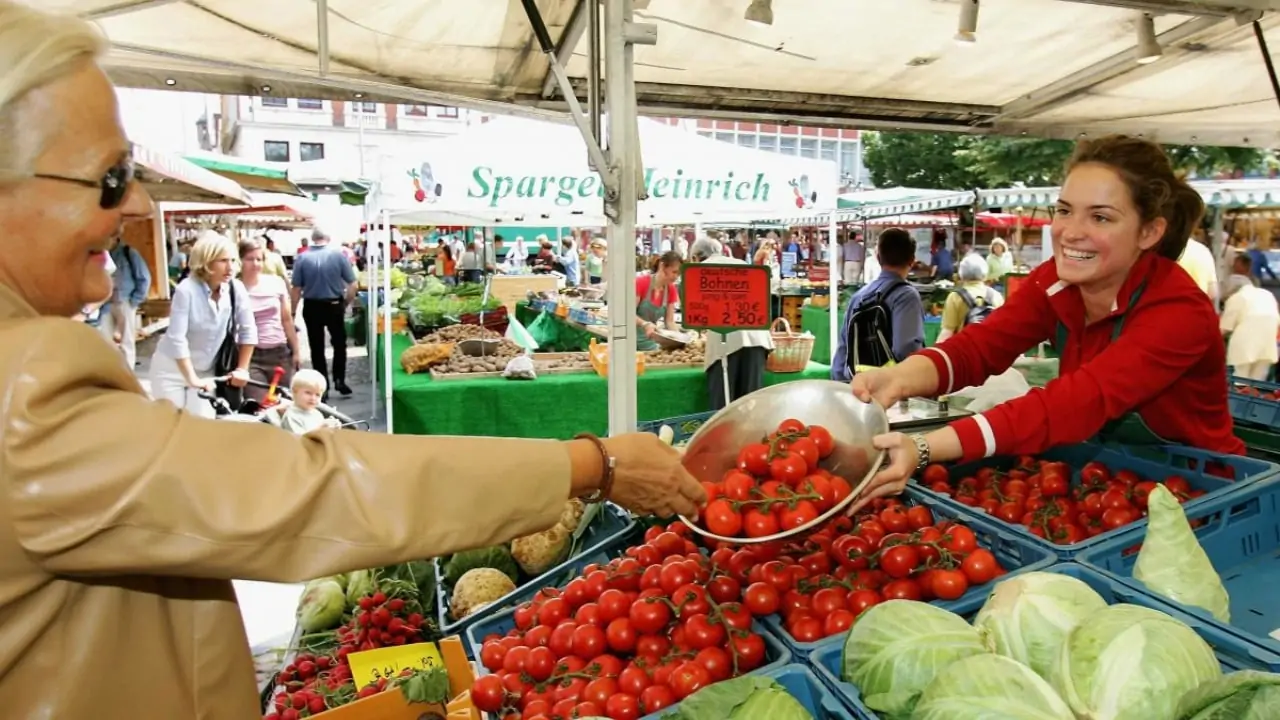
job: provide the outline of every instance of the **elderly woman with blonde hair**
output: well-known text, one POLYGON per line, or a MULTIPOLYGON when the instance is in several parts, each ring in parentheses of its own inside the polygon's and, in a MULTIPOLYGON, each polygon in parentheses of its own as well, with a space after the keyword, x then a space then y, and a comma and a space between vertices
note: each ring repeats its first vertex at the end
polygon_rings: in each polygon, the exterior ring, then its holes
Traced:
MULTIPOLYGON (((290 582, 433 557, 509 541, 556 525, 569 498, 615 503, 639 514, 696 515, 707 493, 682 466, 680 453, 649 433, 568 440, 421 436, 329 431, 299 437, 257 424, 210 421, 148 398, 133 373, 98 332, 70 317, 112 293, 105 260, 124 223, 153 210, 144 189, 135 182, 114 90, 99 62, 108 44, 94 26, 77 17, 55 15, 12 0, 0 0, 0 397, 0 469, 6 490, 0 527, 0 715, 6 718, 137 718, 232 720, 261 717, 253 665, 232 579, 290 582)), ((176 315, 219 314, 232 291, 230 268, 237 249, 221 239, 205 242, 176 315)), ((188 324, 161 361, 174 373, 185 356, 191 385, 203 386, 188 324)), ((254 323, 244 316, 242 341, 254 323)))
POLYGON ((248 292, 242 283, 234 278, 238 265, 238 248, 229 238, 212 231, 203 231, 190 251, 188 261, 191 274, 178 285, 172 294, 169 326, 157 346, 151 362, 151 391, 154 399, 170 401, 178 407, 200 416, 213 417, 214 411, 208 401, 199 395, 199 391, 213 392, 216 388, 213 376, 222 372, 229 372, 232 387, 243 387, 248 380, 253 351, 258 339, 257 328, 248 292), (232 342, 237 346, 233 368, 216 368, 224 344, 232 342))

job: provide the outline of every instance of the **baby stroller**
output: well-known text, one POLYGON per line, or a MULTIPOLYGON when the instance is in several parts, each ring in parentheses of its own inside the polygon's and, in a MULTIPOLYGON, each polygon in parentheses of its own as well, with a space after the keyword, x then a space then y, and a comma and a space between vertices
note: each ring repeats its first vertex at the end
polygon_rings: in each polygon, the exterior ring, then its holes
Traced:
MULTIPOLYGON (((275 407, 265 407, 255 400, 246 398, 235 408, 224 398, 215 393, 200 391, 199 396, 212 404, 218 420, 253 423, 263 423, 280 427, 280 419, 275 407)), ((329 405, 321 402, 316 409, 327 418, 336 420, 341 428, 369 429, 369 421, 357 421, 329 405)), ((278 397, 285 401, 292 401, 292 396, 288 389, 277 385, 274 389, 278 397)), ((248 385, 271 391, 272 385, 250 379, 248 385)), ((230 381, 228 375, 214 379, 217 384, 224 385, 230 381)))

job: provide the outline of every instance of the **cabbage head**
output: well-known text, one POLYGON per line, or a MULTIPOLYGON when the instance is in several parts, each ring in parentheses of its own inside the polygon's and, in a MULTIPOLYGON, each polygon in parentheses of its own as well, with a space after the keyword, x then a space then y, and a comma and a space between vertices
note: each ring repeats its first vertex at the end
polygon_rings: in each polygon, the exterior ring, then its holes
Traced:
POLYGON ((906 600, 890 600, 869 608, 860 616, 847 637, 843 657, 843 679, 859 688, 864 703, 890 720, 908 717, 919 695, 944 668, 961 659, 986 652, 977 630, 959 616, 926 603, 906 600))
POLYGON ((329 629, 339 625, 346 607, 346 597, 339 583, 331 579, 321 579, 309 583, 304 590, 298 606, 298 623, 303 633, 311 633, 329 629))
POLYGON ((1046 681, 1026 666, 1001 655, 983 654, 959 660, 943 670, 922 693, 911 720, 1075 720, 1074 715, 1066 703, 1046 681))
POLYGON ((1077 627, 1069 634, 1051 674, 1051 682, 1077 715, 1090 720, 1159 720, 1173 717, 1180 697, 1204 683, 1222 676, 1220 664, 1209 645, 1185 624, 1164 613, 1130 604, 1117 604, 1104 609, 1077 627))
POLYGON ((663 720, 815 720, 806 708, 776 681, 768 677, 748 675, 707 686, 687 698, 671 711, 663 715, 663 720))
POLYGON ((1175 720, 1273 720, 1280 717, 1280 675, 1246 670, 1225 675, 1221 678, 1204 684, 1182 697, 1175 720))
POLYGON ((1225 623, 1230 623, 1229 597, 1221 579, 1194 533, 1182 507, 1170 491, 1162 485, 1157 485, 1148 498, 1149 520, 1146 536, 1134 567, 1133 577, 1155 593, 1180 603, 1201 608, 1211 613, 1214 618, 1225 623))
POLYGON ((1047 678, 1066 637, 1078 624, 1107 607, 1106 601, 1086 583, 1076 578, 1057 573, 1031 572, 1005 580, 996 585, 974 622, 987 648, 998 654, 1024 664, 1043 678, 1047 678))
POLYGON ((375 586, 372 571, 368 570, 357 570, 348 574, 346 594, 347 603, 349 607, 354 607, 362 597, 372 595, 375 591, 375 586))

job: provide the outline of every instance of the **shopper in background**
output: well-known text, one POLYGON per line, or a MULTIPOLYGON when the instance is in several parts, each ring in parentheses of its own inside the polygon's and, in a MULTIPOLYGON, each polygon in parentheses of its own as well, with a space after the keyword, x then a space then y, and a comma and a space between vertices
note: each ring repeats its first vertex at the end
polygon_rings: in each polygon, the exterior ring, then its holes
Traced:
POLYGON ((947 241, 946 231, 941 230, 935 230, 931 243, 930 260, 930 276, 935 281, 952 280, 954 273, 954 263, 951 251, 946 245, 947 241))
POLYGON ((204 231, 192 248, 189 258, 190 276, 178 284, 172 295, 168 327, 157 345, 150 364, 151 396, 158 400, 167 400, 190 413, 202 417, 214 417, 214 410, 207 400, 199 396, 200 391, 213 392, 217 390, 214 378, 218 373, 215 364, 220 349, 230 334, 239 347, 239 358, 229 380, 235 388, 245 387, 257 338, 257 330, 247 292, 241 282, 235 279, 238 249, 230 239, 213 231, 204 231))
POLYGON ((565 277, 566 286, 575 287, 582 283, 582 275, 581 262, 575 239, 572 235, 561 238, 562 247, 559 262, 565 277))
POLYGON ((674 318, 675 308, 678 303, 678 294, 676 283, 683 260, 675 251, 668 251, 654 260, 648 273, 638 276, 636 280, 637 312, 636 322, 642 334, 637 338, 637 351, 653 351, 659 347, 653 338, 660 329, 676 330, 674 318))
POLYGON ((882 269, 878 276, 859 290, 849 301, 831 370, 831 379, 847 382, 855 375, 860 360, 864 365, 869 354, 863 351, 869 344, 879 347, 881 355, 887 355, 887 362, 901 362, 924 346, 923 305, 919 292, 905 280, 915 260, 916 242, 903 228, 888 228, 880 233, 876 248, 877 264, 882 269), (857 338, 857 347, 851 346, 857 338))
POLYGON ((483 271, 483 255, 480 245, 480 241, 473 240, 468 245, 458 260, 457 267, 460 282, 476 283, 482 281, 483 271))
POLYGON ((493 545, 553 527, 570 496, 605 496, 639 514, 695 515, 706 492, 681 466, 680 454, 650 433, 571 441, 407 436, 325 430, 302 438, 254 424, 208 421, 146 397, 132 372, 96 331, 69 317, 110 295, 107 252, 126 220, 151 213, 149 199, 132 177, 113 87, 95 60, 106 53, 106 39, 86 21, 0 0, 0 126, 0 239, 0 459, 6 491, 0 543, 0 702, 5 718, 95 718, 237 720, 260 717, 259 694, 232 578, 290 583, 493 545), (35 175, 45 174, 100 182, 100 188, 35 175))
POLYGON ((1274 294, 1266 289, 1255 286, 1247 274, 1249 257, 1240 256, 1245 274, 1232 274, 1226 284, 1226 295, 1220 326, 1223 335, 1228 336, 1226 362, 1238 376, 1256 380, 1266 380, 1280 355, 1277 349, 1277 338, 1280 333, 1280 307, 1274 294))
POLYGON ((1197 233, 1187 242, 1182 254, 1177 260, 1177 264, 1185 271, 1200 290, 1206 294, 1216 308, 1219 297, 1217 264, 1212 252, 1199 238, 1203 236, 1203 232, 1197 229, 1197 233))
POLYGON ((345 382, 346 372, 346 349, 345 308, 355 297, 357 284, 353 266, 339 249, 330 245, 330 237, 321 228, 314 228, 311 235, 311 250, 295 259, 292 277, 291 301, 296 308, 300 303, 308 338, 312 367, 329 379, 330 375, 325 350, 325 333, 328 332, 333 351, 332 372, 332 387, 345 397, 353 393, 345 382))
MULTIPOLYGON (((266 251, 261 240, 251 239, 240 242, 238 247, 241 267, 241 280, 245 288, 257 331, 257 342, 249 367, 250 378, 263 383, 270 383, 278 366, 285 372, 280 380, 280 387, 289 387, 294 371, 302 367, 303 356, 294 322, 289 290, 283 278, 266 272, 266 251)), ((246 396, 260 402, 265 398, 266 392, 264 388, 248 385, 245 390, 246 396)))
POLYGON ((1013 272, 1014 268, 1013 257, 1005 240, 996 236, 992 241, 990 247, 990 253, 986 260, 987 266, 986 280, 992 283, 999 282, 1007 275, 1013 272))
POLYGON ((771 319, 781 315, 781 299, 779 294, 781 286, 781 266, 778 242, 776 234, 771 231, 760 242, 759 246, 753 254, 753 264, 768 266, 770 270, 771 312, 771 319))
POLYGON ((138 309, 149 295, 151 282, 151 271, 141 253, 118 238, 110 253, 115 269, 113 276, 114 293, 109 303, 112 307, 100 315, 99 328, 107 339, 120 338, 118 342, 129 367, 137 367, 137 354, 136 350, 138 309))
POLYGON ((967 325, 983 321, 998 307, 1003 303, 1002 294, 984 283, 989 267, 987 261, 979 255, 975 253, 962 258, 958 268, 959 285, 948 295, 944 304, 941 320, 941 329, 936 342, 941 343, 957 333, 967 325))
MULTIPOLYGON (((771 333, 767 330, 754 331, 736 331, 721 335, 712 332, 707 338, 704 363, 710 410, 719 410, 734 401, 762 387, 767 359, 774 346, 771 333), (723 367, 727 355, 727 377, 723 367)), ((704 238, 695 242, 690 249, 690 262, 733 265, 746 265, 745 261, 726 255, 720 243, 714 239, 704 238)))
POLYGON ((593 237, 589 246, 585 262, 585 268, 588 284, 593 285, 599 285, 603 282, 605 273, 605 265, 607 254, 607 242, 604 238, 593 237))
POLYGON ((265 233, 262 236, 262 253, 263 257, 262 272, 271 275, 281 278, 287 287, 289 283, 289 271, 283 258, 277 250, 273 239, 265 233))
POLYGON ((450 246, 447 242, 440 242, 436 249, 435 261, 432 267, 432 274, 445 284, 451 286, 456 284, 456 278, 457 270, 450 246))
POLYGON ((1083 442, 1096 437, 1126 444, 1182 443, 1212 452, 1244 453, 1244 443, 1235 436, 1227 402, 1226 355, 1214 307, 1175 263, 1205 210, 1200 194, 1175 174, 1162 148, 1148 141, 1125 136, 1108 136, 1079 143, 1069 164, 1052 225, 1054 262, 1038 265, 1018 292, 987 320, 891 368, 855 375, 851 388, 857 397, 889 407, 905 398, 937 396, 980 384, 1009 368, 1025 351, 1051 339, 1061 357, 1059 378, 1023 396, 925 435, 884 434, 874 439, 875 446, 889 451, 891 465, 874 476, 872 488, 853 509, 876 497, 901 492, 909 476, 929 462, 968 461, 994 455, 1036 454, 1059 445, 1083 442))
POLYGON ((502 264, 505 271, 509 272, 522 270, 526 267, 529 254, 525 238, 522 236, 516 236, 513 246, 504 259, 502 264))

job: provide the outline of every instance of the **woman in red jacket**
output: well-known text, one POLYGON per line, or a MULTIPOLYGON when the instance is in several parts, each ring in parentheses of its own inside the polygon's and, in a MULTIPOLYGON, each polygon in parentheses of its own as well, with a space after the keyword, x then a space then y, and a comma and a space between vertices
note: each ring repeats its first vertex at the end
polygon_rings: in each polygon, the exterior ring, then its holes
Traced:
POLYGON ((856 397, 888 407, 904 398, 941 395, 979 384, 1008 369, 1021 354, 1048 339, 1060 354, 1060 377, 1018 398, 925 435, 886 434, 875 438, 875 446, 888 450, 891 465, 877 475, 865 499, 901 492, 909 476, 931 462, 975 459, 993 455, 1030 454, 1095 438, 1131 444, 1180 443, 1219 453, 1244 453, 1244 443, 1234 436, 1227 400, 1225 353, 1214 306, 1176 262, 1205 209, 1199 194, 1176 175, 1160 147, 1133 137, 1111 136, 1079 143, 1070 162, 1053 220, 1054 261, 1037 267, 1016 293, 982 323, 972 325, 940 345, 920 351, 897 366, 856 375, 851 384, 856 397))

